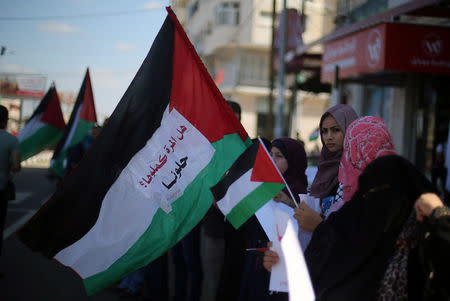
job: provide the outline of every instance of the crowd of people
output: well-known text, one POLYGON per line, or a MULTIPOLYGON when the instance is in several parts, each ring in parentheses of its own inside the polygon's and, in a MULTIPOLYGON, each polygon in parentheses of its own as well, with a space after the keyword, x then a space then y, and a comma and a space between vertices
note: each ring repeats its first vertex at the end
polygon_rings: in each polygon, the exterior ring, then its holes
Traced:
MULTIPOLYGON (((288 186, 273 199, 294 208, 294 217, 300 228, 312 234, 311 239, 304 252, 305 258, 317 300, 450 300, 450 266, 446 256, 450 251, 450 211, 439 196, 435 185, 410 162, 396 153, 392 136, 385 122, 380 117, 366 116, 359 117, 349 105, 339 104, 330 108, 322 115, 319 125, 322 146, 317 173, 309 189, 306 175, 307 157, 303 144, 298 140, 286 137, 263 141, 288 186), (299 195, 307 193, 317 199, 320 209, 319 213, 299 199, 299 195)), ((200 224, 168 252, 148 265, 128 276, 115 286, 123 298, 136 298, 142 294, 150 300, 169 300, 169 261, 173 266, 173 300, 199 301, 204 300, 289 300, 288 294, 269 291, 270 270, 279 263, 281 254, 268 250, 264 252, 245 252, 249 248, 271 247, 271 243, 254 215, 238 231, 228 223, 217 207, 213 205, 200 224)), ((17 145, 10 137, 4 137, 12 141, 7 149, 0 149, 2 157, 16 153, 17 145)), ((0 200, 4 202, 3 192, 6 182, 3 171, 0 175, 0 200)), ((228 103, 240 120, 240 106, 233 102, 228 103)), ((2 158, 0 169, 10 168, 2 158)), ((0 111, 2 130, 6 126, 0 111)))
MULTIPOLYGON (((294 217, 300 228, 312 233, 312 238, 304 254, 316 296, 316 300, 450 300, 450 275, 445 255, 450 251, 450 220, 449 209, 439 197, 435 186, 411 163, 396 153, 391 133, 382 118, 370 116, 359 117, 349 105, 339 104, 328 109, 322 116, 319 124, 322 147, 316 176, 309 189, 306 176, 307 158, 303 144, 295 139, 284 137, 270 141, 262 139, 292 192, 293 200, 286 188, 274 197, 274 201, 283 203, 294 208, 294 217), (320 202, 320 212, 315 211, 299 199, 299 195, 307 193, 320 202)), ((271 245, 255 215, 237 230, 228 223, 217 207, 212 206, 201 223, 187 236, 165 255, 159 259, 167 264, 167 259, 170 255, 174 266, 174 300, 289 300, 288 294, 269 291, 270 271, 275 264, 279 264, 279 254, 269 250, 265 252, 245 252, 249 248, 262 248, 271 245)), ((149 283, 156 277, 151 267, 153 263, 128 277, 119 285, 126 296, 138 295, 138 288, 125 285, 129 278, 140 274, 140 283, 149 283), (142 275, 144 270, 147 275, 146 281, 142 275)), ((240 119, 240 107, 234 103, 228 103, 240 119)), ((167 282, 160 287, 167 291, 167 282)))

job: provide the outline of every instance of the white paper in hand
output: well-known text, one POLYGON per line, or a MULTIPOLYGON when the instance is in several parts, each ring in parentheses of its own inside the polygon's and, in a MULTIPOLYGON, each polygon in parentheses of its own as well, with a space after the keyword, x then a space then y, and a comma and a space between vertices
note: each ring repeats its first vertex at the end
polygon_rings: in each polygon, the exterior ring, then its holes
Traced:
POLYGON ((285 233, 281 242, 281 246, 283 257, 285 262, 288 282, 289 298, 290 301, 295 301, 299 300, 306 301, 311 301, 315 300, 314 290, 313 289, 306 263, 297 238, 297 233, 294 228, 291 220, 289 220, 286 229, 285 233))
MULTIPOLYGON (((320 199, 314 197, 307 194, 299 194, 300 201, 303 202, 315 211, 320 214, 321 212, 320 203, 320 199)), ((300 227, 298 230, 298 236, 300 243, 301 248, 303 252, 305 251, 312 237, 312 233, 303 229, 300 227)))
POLYGON ((287 276, 285 260, 281 247, 281 243, 286 227, 287 223, 290 219, 290 215, 282 210, 281 210, 276 206, 274 206, 274 216, 275 220, 273 237, 272 246, 271 250, 275 251, 278 255, 280 260, 277 264, 272 267, 269 286, 270 291, 284 292, 288 292, 289 290, 287 279, 287 276))
POLYGON ((269 201, 257 211, 254 213, 265 232, 269 240, 273 242, 276 238, 275 233, 275 208, 276 208, 287 213, 294 223, 294 228, 297 232, 298 226, 294 217, 293 216, 295 212, 292 208, 283 203, 276 202, 272 200, 269 201))
POLYGON ((255 215, 261 225, 267 236, 269 241, 273 241, 274 239, 273 235, 274 233, 274 227, 275 223, 274 216, 274 208, 276 203, 272 200, 270 200, 257 211, 256 210, 255 215))

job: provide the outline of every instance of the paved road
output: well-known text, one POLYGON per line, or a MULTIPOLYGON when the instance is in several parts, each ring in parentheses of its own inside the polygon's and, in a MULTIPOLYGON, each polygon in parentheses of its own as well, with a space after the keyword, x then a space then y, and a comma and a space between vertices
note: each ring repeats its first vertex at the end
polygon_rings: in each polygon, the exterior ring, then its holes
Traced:
POLYGON ((0 281, 0 301, 27 301, 32 300, 41 301, 63 300, 68 301, 93 300, 97 301, 110 300, 119 300, 118 293, 111 289, 106 289, 93 296, 88 297, 85 292, 80 278, 73 272, 54 261, 32 252, 15 237, 14 232, 29 219, 55 190, 56 184, 45 177, 47 170, 44 168, 24 168, 15 178, 17 195, 16 200, 9 203, 8 214, 4 234, 4 242, 2 253, 0 257, 0 269, 5 275, 0 281))

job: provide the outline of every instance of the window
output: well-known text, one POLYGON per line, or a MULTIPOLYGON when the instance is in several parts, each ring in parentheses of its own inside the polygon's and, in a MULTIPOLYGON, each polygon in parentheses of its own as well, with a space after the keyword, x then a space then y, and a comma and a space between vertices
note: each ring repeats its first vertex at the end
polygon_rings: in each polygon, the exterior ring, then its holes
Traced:
POLYGON ((261 17, 268 18, 272 19, 272 12, 270 11, 261 11, 260 13, 261 17))
POLYGON ((388 125, 390 121, 389 115, 391 94, 391 87, 368 86, 370 87, 366 87, 366 95, 364 103, 364 115, 376 116, 382 118, 388 125))
POLYGON ((198 1, 195 1, 195 2, 189 5, 188 8, 188 19, 189 19, 195 14, 198 9, 198 3, 199 5, 198 1))
POLYGON ((268 77, 268 59, 266 55, 260 54, 252 54, 248 53, 242 55, 240 63, 239 72, 239 79, 240 83, 247 85, 257 85, 255 86, 267 85, 268 77))
POLYGON ((220 3, 216 8, 216 24, 221 25, 235 25, 239 24, 239 3, 235 2, 223 2, 225 3, 220 3))
MULTIPOLYGON (((269 104, 268 97, 258 97, 256 102, 257 120, 257 135, 264 137, 265 133, 265 128, 268 122, 269 118, 269 104)), ((284 128, 283 132, 287 132, 286 129, 287 123, 289 119, 289 110, 288 105, 286 102, 283 109, 284 128)), ((274 126, 276 121, 277 109, 277 99, 276 95, 273 99, 273 104, 272 109, 274 126)))

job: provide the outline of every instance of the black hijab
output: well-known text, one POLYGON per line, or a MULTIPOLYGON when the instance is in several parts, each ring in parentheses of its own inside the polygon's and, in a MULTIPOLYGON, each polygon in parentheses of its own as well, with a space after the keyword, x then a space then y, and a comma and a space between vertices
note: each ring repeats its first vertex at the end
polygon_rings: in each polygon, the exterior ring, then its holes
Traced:
MULTIPOLYGON (((297 202, 299 202, 299 198, 298 194, 303 194, 307 192, 307 188, 308 184, 306 175, 305 173, 307 165, 307 159, 305 150, 303 144, 299 141, 291 138, 283 137, 274 140, 271 145, 273 147, 277 147, 285 157, 288 163, 288 168, 284 175, 283 175, 297 202)), ((282 189, 290 198, 290 195, 286 188, 282 189)))
POLYGON ((316 300, 374 300, 382 278, 395 248, 395 242, 402 228, 412 211, 415 200, 424 192, 434 192, 433 186, 420 171, 407 160, 397 155, 388 155, 376 159, 367 166, 359 178, 359 188, 351 199, 338 211, 333 213, 317 227, 313 234, 311 241, 305 252, 305 257, 316 294, 316 300))

